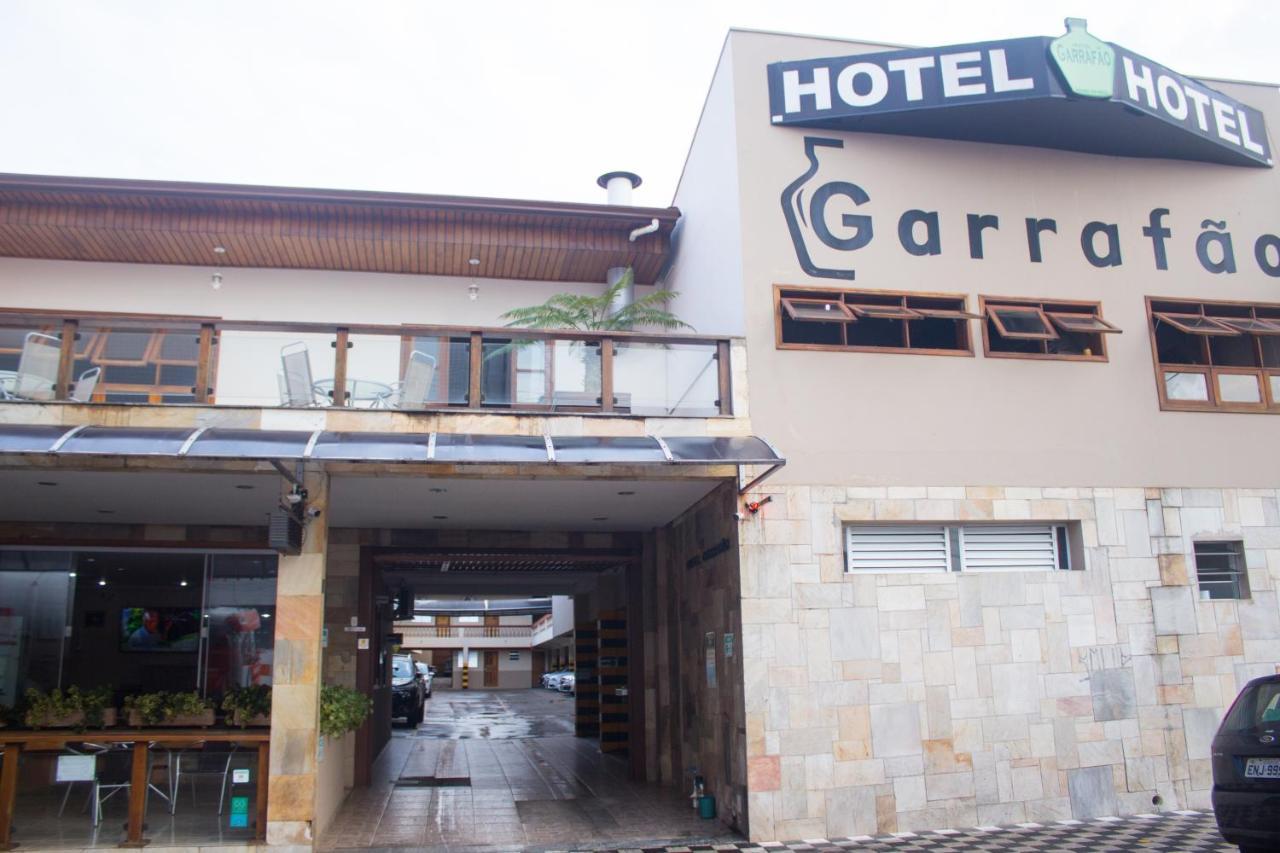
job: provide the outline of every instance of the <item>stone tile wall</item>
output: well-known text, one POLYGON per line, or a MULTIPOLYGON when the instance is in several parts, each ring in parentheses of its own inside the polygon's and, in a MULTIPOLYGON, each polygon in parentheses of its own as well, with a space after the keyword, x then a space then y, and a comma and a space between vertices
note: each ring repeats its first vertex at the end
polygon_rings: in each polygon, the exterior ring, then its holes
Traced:
POLYGON ((1280 490, 1151 488, 846 487, 790 486, 763 489, 775 499, 740 526, 750 833, 755 840, 823 837, 1207 807, 1211 782, 1209 742, 1222 715, 1244 681, 1277 671, 1280 643, 1276 588, 1280 575, 1280 490), (935 522, 1031 519, 1077 522, 1086 564, 1080 571, 985 574, 849 574, 844 570, 843 522, 935 522), (1193 541, 1217 538, 1243 540, 1251 593, 1248 600, 1201 601, 1195 579, 1193 541))

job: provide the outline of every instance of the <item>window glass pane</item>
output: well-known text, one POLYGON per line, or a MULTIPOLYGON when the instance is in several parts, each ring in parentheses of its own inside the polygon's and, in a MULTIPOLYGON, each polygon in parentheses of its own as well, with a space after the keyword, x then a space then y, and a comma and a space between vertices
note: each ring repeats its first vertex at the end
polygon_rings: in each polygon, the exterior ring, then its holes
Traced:
POLYGON ((1013 338, 1007 338, 1002 335, 992 320, 988 319, 986 322, 988 349, 993 352, 1008 352, 1034 354, 1039 354, 1045 352, 1040 340, 1033 340, 1013 338))
POLYGON ((1269 367, 1280 367, 1280 337, 1268 335, 1260 337, 1263 365, 1269 367))
POLYGON ((435 369, 427 397, 428 403, 464 406, 468 403, 470 371, 470 338, 464 337, 414 336, 411 340, 410 358, 414 351, 435 361, 435 369))
POLYGON ((1268 378, 1270 389, 1271 400, 1273 404, 1280 404, 1280 375, 1269 375, 1268 378))
POLYGON ((1240 366, 1249 367, 1258 366, 1258 356, 1254 337, 1250 335, 1241 335, 1237 336, 1215 336, 1209 339, 1209 343, 1213 364, 1221 366, 1240 366))
POLYGON ((1272 682, 1252 686, 1242 693, 1222 724, 1222 731, 1240 734, 1252 732, 1262 725, 1280 723, 1280 683, 1272 682))
POLYGON ((1261 401, 1261 390, 1257 376, 1246 374, 1217 374, 1218 398, 1221 402, 1257 403, 1261 401))
POLYGON ((46 691, 60 686, 65 635, 75 576, 74 556, 64 552, 0 551, 0 705, 12 707, 29 687, 46 691))
POLYGON ((831 323, 799 321, 793 320, 784 314, 781 319, 783 343, 827 345, 838 346, 843 343, 843 324, 838 322, 831 323))
POLYGON ((922 319, 911 321, 909 325, 910 343, 912 348, 930 349, 963 350, 967 348, 967 336, 964 332, 966 320, 946 319, 927 317, 922 319))
POLYGON ((675 415, 703 417, 719 414, 719 378, 717 350, 715 344, 666 344, 636 343, 619 341, 615 343, 614 368, 615 409, 636 414, 663 416, 675 415))
POLYGON ((1025 309, 997 307, 993 309, 1006 330, 1014 334, 1052 334, 1051 330, 1046 327, 1038 311, 1025 309))
POLYGON ((1064 355, 1103 356, 1102 334, 1080 333, 1072 331, 1061 331, 1058 339, 1046 341, 1046 352, 1064 355))
POLYGON ((905 347, 904 327, 905 321, 875 317, 862 317, 857 322, 849 324, 846 332, 848 344, 852 346, 866 346, 892 348, 900 348, 905 347))
POLYGON ((1159 362, 1163 364, 1208 364, 1202 337, 1179 330, 1167 323, 1157 322, 1155 329, 1156 344, 1159 362))
POLYGON ((211 555, 207 595, 206 624, 208 631, 205 684, 207 695, 218 698, 229 688, 272 683, 277 569, 277 558, 273 555, 211 555))
POLYGON ((786 316, 798 321, 839 322, 849 318, 851 312, 838 300, 829 300, 785 299, 782 304, 786 316))
POLYGON ((398 334, 349 334, 347 357, 347 373, 346 382, 347 406, 355 408, 417 408, 423 404, 426 384, 433 381, 434 363, 430 358, 419 357, 414 360, 412 371, 402 372, 402 360, 410 354, 405 351, 404 341, 398 334))
POLYGON ((308 407, 330 405, 336 353, 334 334, 225 329, 219 332, 219 344, 215 347, 217 358, 216 403, 220 405, 308 407))
POLYGON ((1201 599, 1236 599, 1248 597, 1248 586, 1244 566, 1242 542, 1196 542, 1194 546, 1195 561, 1198 585, 1201 599))
POLYGON ((1205 374, 1199 373, 1165 371, 1164 376, 1166 398, 1172 401, 1208 401, 1209 397, 1208 393, 1207 378, 1205 374))

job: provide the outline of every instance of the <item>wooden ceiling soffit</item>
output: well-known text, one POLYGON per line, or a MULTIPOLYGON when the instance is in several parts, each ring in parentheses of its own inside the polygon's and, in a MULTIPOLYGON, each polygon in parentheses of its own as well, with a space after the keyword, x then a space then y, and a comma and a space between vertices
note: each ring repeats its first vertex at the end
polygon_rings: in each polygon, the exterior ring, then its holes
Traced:
POLYGON ((312 269, 575 282, 601 282, 611 267, 633 266, 639 283, 652 283, 667 261, 671 250, 671 232, 681 213, 675 208, 648 208, 382 193, 0 175, 0 256, 49 259, 215 266, 312 269), (654 220, 659 219, 659 231, 630 241, 629 234, 654 220), (220 259, 212 252, 215 245, 228 249, 220 259))

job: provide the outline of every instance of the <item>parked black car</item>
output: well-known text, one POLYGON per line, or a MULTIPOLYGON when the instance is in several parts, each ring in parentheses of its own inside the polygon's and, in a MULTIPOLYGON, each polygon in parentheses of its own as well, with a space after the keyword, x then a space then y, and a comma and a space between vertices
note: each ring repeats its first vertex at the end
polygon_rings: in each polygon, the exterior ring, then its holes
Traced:
POLYGON ((1212 802, 1220 832, 1227 841, 1239 845, 1243 853, 1259 853, 1280 849, 1280 675, 1272 675, 1250 681, 1235 700, 1214 738, 1211 746, 1213 778, 1212 802))
POLYGON ((409 726, 415 726, 422 722, 424 716, 425 690, 422 679, 418 673, 410 656, 406 655, 393 655, 392 660, 392 718, 404 718, 409 726))

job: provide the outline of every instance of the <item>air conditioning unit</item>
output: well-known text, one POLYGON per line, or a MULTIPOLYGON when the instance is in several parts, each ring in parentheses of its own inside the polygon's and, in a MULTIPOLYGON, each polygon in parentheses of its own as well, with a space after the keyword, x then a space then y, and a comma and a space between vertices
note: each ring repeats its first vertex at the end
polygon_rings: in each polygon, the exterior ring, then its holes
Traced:
POLYGON ((276 509, 270 513, 268 527, 268 545, 274 550, 283 555, 298 555, 301 551, 303 535, 303 527, 301 523, 292 513, 282 509, 276 509))

